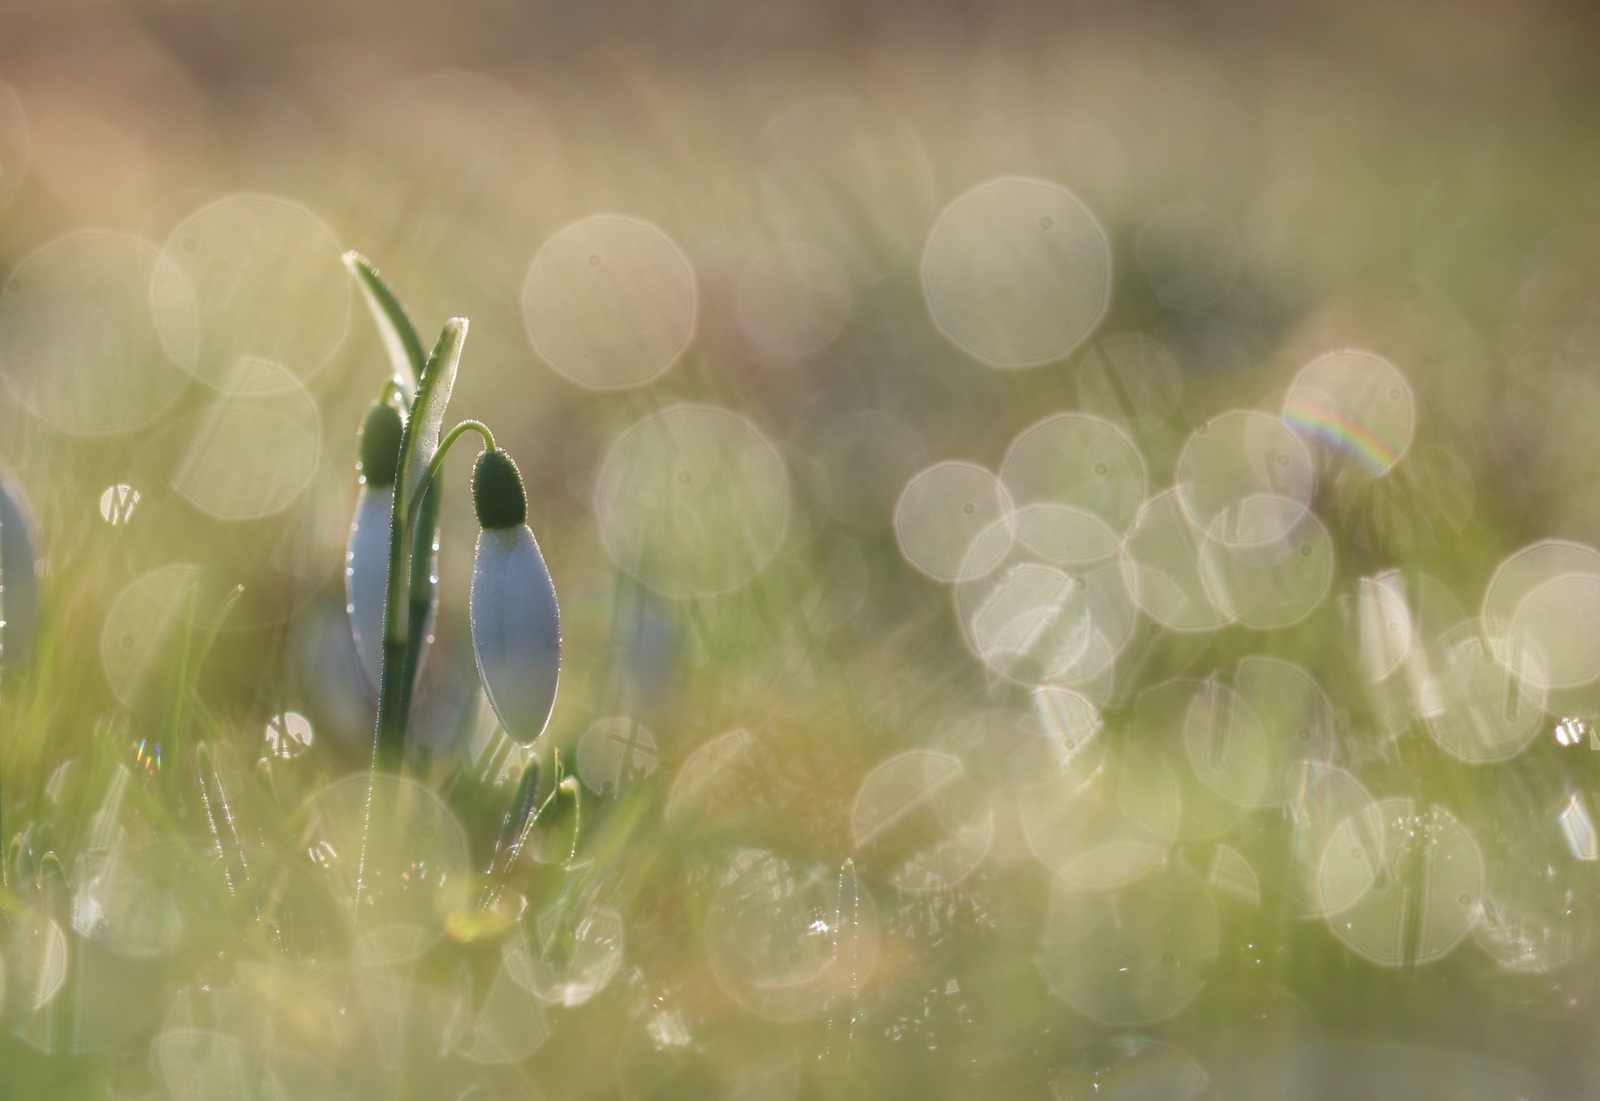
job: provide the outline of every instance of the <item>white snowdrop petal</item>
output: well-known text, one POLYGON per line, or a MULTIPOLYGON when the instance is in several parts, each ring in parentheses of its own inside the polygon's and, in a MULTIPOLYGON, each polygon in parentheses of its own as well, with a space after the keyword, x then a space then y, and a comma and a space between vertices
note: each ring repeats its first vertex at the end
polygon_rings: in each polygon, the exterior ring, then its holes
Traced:
POLYGON ((553 582, 530 529, 525 524, 515 529, 483 530, 477 545, 470 606, 474 650, 485 693, 508 734, 521 744, 531 744, 542 732, 552 708, 556 691, 560 656, 559 612, 553 582))
POLYGON ((345 574, 348 611, 357 651, 373 688, 377 689, 381 681, 382 644, 393 492, 393 486, 364 485, 361 490, 348 542, 345 574))

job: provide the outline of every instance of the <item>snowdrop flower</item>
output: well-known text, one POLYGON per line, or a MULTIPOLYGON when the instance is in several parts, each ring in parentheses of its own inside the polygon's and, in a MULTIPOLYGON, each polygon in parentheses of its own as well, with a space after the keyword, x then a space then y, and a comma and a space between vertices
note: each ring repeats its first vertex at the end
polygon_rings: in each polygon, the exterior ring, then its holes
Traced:
POLYGON ((15 668, 27 658, 32 646, 37 604, 37 581, 33 543, 28 515, 18 488, 0 473, 0 661, 6 669, 15 668))
POLYGON ((360 458, 362 483, 348 542, 345 569, 348 615, 360 660, 374 690, 380 686, 383 651, 383 633, 391 524, 402 424, 399 412, 391 405, 380 403, 369 408, 360 436, 360 458))
POLYGON ((473 472, 474 510, 483 529, 478 540, 470 600, 471 631, 478 669, 486 694, 509 737, 524 745, 532 744, 542 732, 552 709, 557 685, 561 643, 558 605, 553 583, 534 536, 526 524, 526 498, 520 475, 508 453, 492 448, 480 454, 473 472))

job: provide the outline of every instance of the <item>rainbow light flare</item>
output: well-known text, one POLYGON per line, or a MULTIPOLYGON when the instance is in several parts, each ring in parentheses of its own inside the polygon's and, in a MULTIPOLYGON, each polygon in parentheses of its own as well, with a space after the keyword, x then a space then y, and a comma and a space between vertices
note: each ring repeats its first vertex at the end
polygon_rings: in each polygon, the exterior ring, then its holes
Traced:
POLYGON ((1297 434, 1315 441, 1330 450, 1354 459, 1374 478, 1383 476, 1399 461, 1406 449, 1406 443, 1397 443, 1384 437, 1363 421, 1332 404, 1309 395, 1295 395, 1286 403, 1282 419, 1297 434))

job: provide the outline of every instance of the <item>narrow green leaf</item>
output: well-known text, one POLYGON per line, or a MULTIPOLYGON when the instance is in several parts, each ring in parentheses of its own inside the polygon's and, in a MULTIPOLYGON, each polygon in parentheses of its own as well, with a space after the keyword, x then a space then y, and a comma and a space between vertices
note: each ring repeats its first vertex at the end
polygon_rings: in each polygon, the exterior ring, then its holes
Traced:
POLYGON ((440 538, 441 478, 435 477, 424 493, 415 517, 412 535, 405 675, 414 686, 421 663, 437 602, 436 564, 440 538))
POLYGON ((344 254, 344 262, 356 280, 375 323, 390 361, 396 383, 409 402, 416 392, 419 378, 425 366, 424 350, 407 310, 373 265, 358 252, 351 251, 344 254))
POLYGON ((505 813, 493 863, 496 867, 510 861, 502 861, 502 854, 511 851, 523 836, 527 822, 537 808, 535 802, 538 790, 540 772, 537 758, 531 758, 525 766, 511 805, 505 813))
POLYGON ((466 318, 454 318, 446 323, 420 377, 410 415, 405 427, 396 484, 404 488, 404 494, 396 500, 410 502, 426 476, 429 465, 439 445, 443 419, 451 394, 468 326, 466 318))

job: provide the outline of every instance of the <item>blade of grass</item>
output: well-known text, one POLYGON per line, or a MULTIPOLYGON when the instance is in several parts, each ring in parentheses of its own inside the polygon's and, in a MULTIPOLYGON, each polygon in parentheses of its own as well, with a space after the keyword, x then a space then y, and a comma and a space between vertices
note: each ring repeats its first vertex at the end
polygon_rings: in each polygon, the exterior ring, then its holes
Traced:
POLYGON ((187 598, 177 667, 163 722, 162 737, 171 766, 166 772, 168 788, 177 786, 187 749, 197 696, 199 673, 214 646, 222 625, 243 594, 244 585, 236 585, 224 598, 208 621, 196 629, 198 592, 192 589, 187 598))
POLYGON ((436 564, 439 541, 442 482, 435 477, 425 489, 417 512, 411 555, 409 595, 409 622, 412 629, 408 633, 405 667, 405 676, 414 686, 422 659, 429 620, 434 607, 437 591, 436 564))
POLYGON ((413 397, 426 364, 425 351, 406 308, 369 260, 358 252, 350 251, 344 255, 344 262, 356 280, 379 332, 380 338, 388 355, 396 384, 409 403, 413 397))

